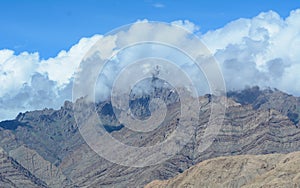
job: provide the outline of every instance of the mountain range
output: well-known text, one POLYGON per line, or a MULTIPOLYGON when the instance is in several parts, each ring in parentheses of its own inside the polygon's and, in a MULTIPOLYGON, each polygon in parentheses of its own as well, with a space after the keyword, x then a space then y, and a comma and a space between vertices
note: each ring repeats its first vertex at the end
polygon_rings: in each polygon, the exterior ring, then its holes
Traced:
MULTIPOLYGON (((151 187, 188 187, 258 187, 264 185, 271 187, 281 186, 286 182, 291 186, 300 186, 298 177, 295 173, 300 173, 297 167, 299 158, 300 142, 300 98, 285 93, 276 89, 261 89, 256 86, 239 91, 227 92, 227 105, 224 120, 220 130, 210 146, 204 151, 198 149, 201 144, 201 138, 209 121, 211 111, 210 107, 212 95, 207 95, 196 98, 200 103, 199 116, 199 121, 195 122, 192 138, 181 151, 166 161, 159 164, 140 168, 122 166, 111 162, 101 157, 88 146, 80 134, 74 116, 73 108, 74 104, 67 100, 59 110, 47 109, 21 113, 13 120, 0 121, 0 185, 4 187, 142 187, 146 186, 151 187), (288 182, 277 178, 282 175, 293 180, 288 182), (288 175, 282 171, 290 166, 293 167, 288 175), (267 184, 266 179, 274 183, 267 184), (285 167, 284 160, 288 166, 285 167)), ((180 115, 180 98, 171 89, 155 90, 156 94, 166 102, 168 108, 167 117, 160 127, 148 133, 136 133, 119 123, 114 113, 114 108, 109 100, 95 104, 98 114, 105 124, 104 128, 115 138, 126 144, 140 147, 153 145, 162 141, 178 126, 178 119, 180 115)), ((142 118, 147 118, 149 114, 149 100, 151 96, 143 95, 141 96, 131 96, 130 105, 134 114, 142 118)))

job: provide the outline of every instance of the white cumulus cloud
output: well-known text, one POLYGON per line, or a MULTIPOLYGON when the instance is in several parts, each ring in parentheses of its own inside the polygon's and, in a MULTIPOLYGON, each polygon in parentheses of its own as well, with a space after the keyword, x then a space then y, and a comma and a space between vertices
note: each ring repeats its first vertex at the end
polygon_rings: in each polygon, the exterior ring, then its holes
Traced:
POLYGON ((72 78, 83 57, 95 42, 103 36, 96 35, 90 38, 83 38, 68 51, 61 51, 56 57, 45 60, 41 59, 40 58, 38 53, 32 53, 24 52, 15 56, 14 51, 5 49, 0 51, 0 82, 1 86, 0 95, 0 119, 14 118, 18 112, 23 111, 45 108, 46 107, 53 108, 57 108, 63 104, 64 100, 71 100, 72 78))
POLYGON ((228 89, 241 89, 246 86, 258 85, 264 87, 268 87, 277 88, 295 95, 300 95, 300 84, 297 85, 297 80, 300 80, 300 52, 300 8, 291 12, 287 18, 283 18, 274 11, 264 12, 253 18, 249 19, 240 19, 229 23, 223 27, 214 31, 210 31, 203 35, 201 37, 210 50, 214 53, 222 68, 228 89))

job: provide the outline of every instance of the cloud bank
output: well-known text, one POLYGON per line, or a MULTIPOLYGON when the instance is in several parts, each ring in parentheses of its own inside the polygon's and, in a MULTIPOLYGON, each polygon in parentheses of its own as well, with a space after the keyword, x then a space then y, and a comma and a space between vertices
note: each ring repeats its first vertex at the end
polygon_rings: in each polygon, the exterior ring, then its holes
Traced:
MULTIPOLYGON (((231 22, 219 29, 208 32, 204 34, 197 34, 216 57, 222 70, 228 90, 237 89, 242 89, 246 86, 251 86, 258 85, 262 87, 267 87, 276 88, 295 95, 300 95, 300 84, 296 81, 300 81, 300 9, 291 12, 287 18, 283 18, 275 12, 271 11, 262 13, 257 16, 250 19, 246 19, 242 18, 231 22)), ((75 45, 67 51, 62 51, 55 57, 44 60, 40 58, 38 53, 29 53, 25 52, 16 55, 14 51, 5 49, 0 50, 0 120, 13 118, 21 111, 23 111, 46 108, 58 108, 62 105, 64 100, 71 100, 72 96, 72 81, 76 71, 82 59, 89 49, 99 40, 105 40, 112 45, 117 45, 112 42, 115 37, 105 38, 100 35, 96 35, 90 38, 83 38, 75 45)), ((176 21, 172 23, 183 27, 192 32, 196 32, 200 28, 193 23, 186 21, 176 21)), ((104 48, 103 54, 109 53, 104 48)))
POLYGON ((103 36, 96 35, 90 38, 83 38, 68 51, 61 51, 56 57, 45 60, 41 59, 40 58, 38 53, 30 53, 24 52, 15 56, 14 51, 5 49, 0 51, 0 82, 1 86, 0 95, 0 120, 8 119, 12 119, 20 112, 38 109, 42 109, 46 107, 51 108, 59 108, 65 100, 71 100, 72 92, 72 78, 83 57, 94 43, 103 36))
POLYGON ((262 13, 251 19, 240 19, 232 22, 217 30, 208 32, 201 37, 220 63, 226 81, 227 89, 241 89, 246 86, 258 85, 264 87, 269 87, 276 88, 295 95, 300 95, 300 85, 296 82, 300 80, 300 37, 300 9, 291 12, 287 18, 283 19, 275 12, 271 11, 262 13))

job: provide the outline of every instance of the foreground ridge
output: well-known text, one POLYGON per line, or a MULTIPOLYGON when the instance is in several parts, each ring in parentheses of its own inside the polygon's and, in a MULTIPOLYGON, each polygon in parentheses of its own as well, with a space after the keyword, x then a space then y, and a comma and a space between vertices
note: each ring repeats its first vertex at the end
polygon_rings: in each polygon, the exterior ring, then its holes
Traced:
POLYGON ((174 188, 179 187, 216 187, 214 188, 233 187, 252 188, 261 187, 292 188, 300 186, 300 170, 299 166, 300 158, 300 151, 287 154, 278 154, 256 155, 246 155, 222 157, 206 160, 192 167, 181 174, 169 180, 162 181, 156 180, 145 186, 145 188, 166 188, 170 187, 174 188))

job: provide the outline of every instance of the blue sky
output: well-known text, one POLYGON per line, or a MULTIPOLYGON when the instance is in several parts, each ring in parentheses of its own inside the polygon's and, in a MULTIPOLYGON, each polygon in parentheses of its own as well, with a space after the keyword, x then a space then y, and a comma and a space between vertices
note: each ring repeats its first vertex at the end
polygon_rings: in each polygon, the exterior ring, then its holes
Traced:
POLYGON ((23 51, 34 52, 38 52, 42 58, 54 57, 61 49, 68 49, 75 44, 83 37, 89 37, 95 34, 104 34, 115 28, 125 24, 132 23, 139 19, 147 19, 153 21, 161 21, 170 22, 176 20, 189 20, 200 26, 200 32, 204 33, 209 30, 213 30, 222 26, 231 21, 242 17, 246 18, 250 18, 262 12, 272 10, 276 11, 282 17, 288 16, 290 11, 300 7, 300 0, 254 0, 250 1, 232 0, 221 0, 197 1, 187 0, 183 1, 175 0, 164 1, 142 0, 108 0, 104 1, 98 0, 64 0, 60 1, 56 0, 45 0, 41 1, 27 0, 0 0, 0 49, 13 49, 17 54, 23 51))

